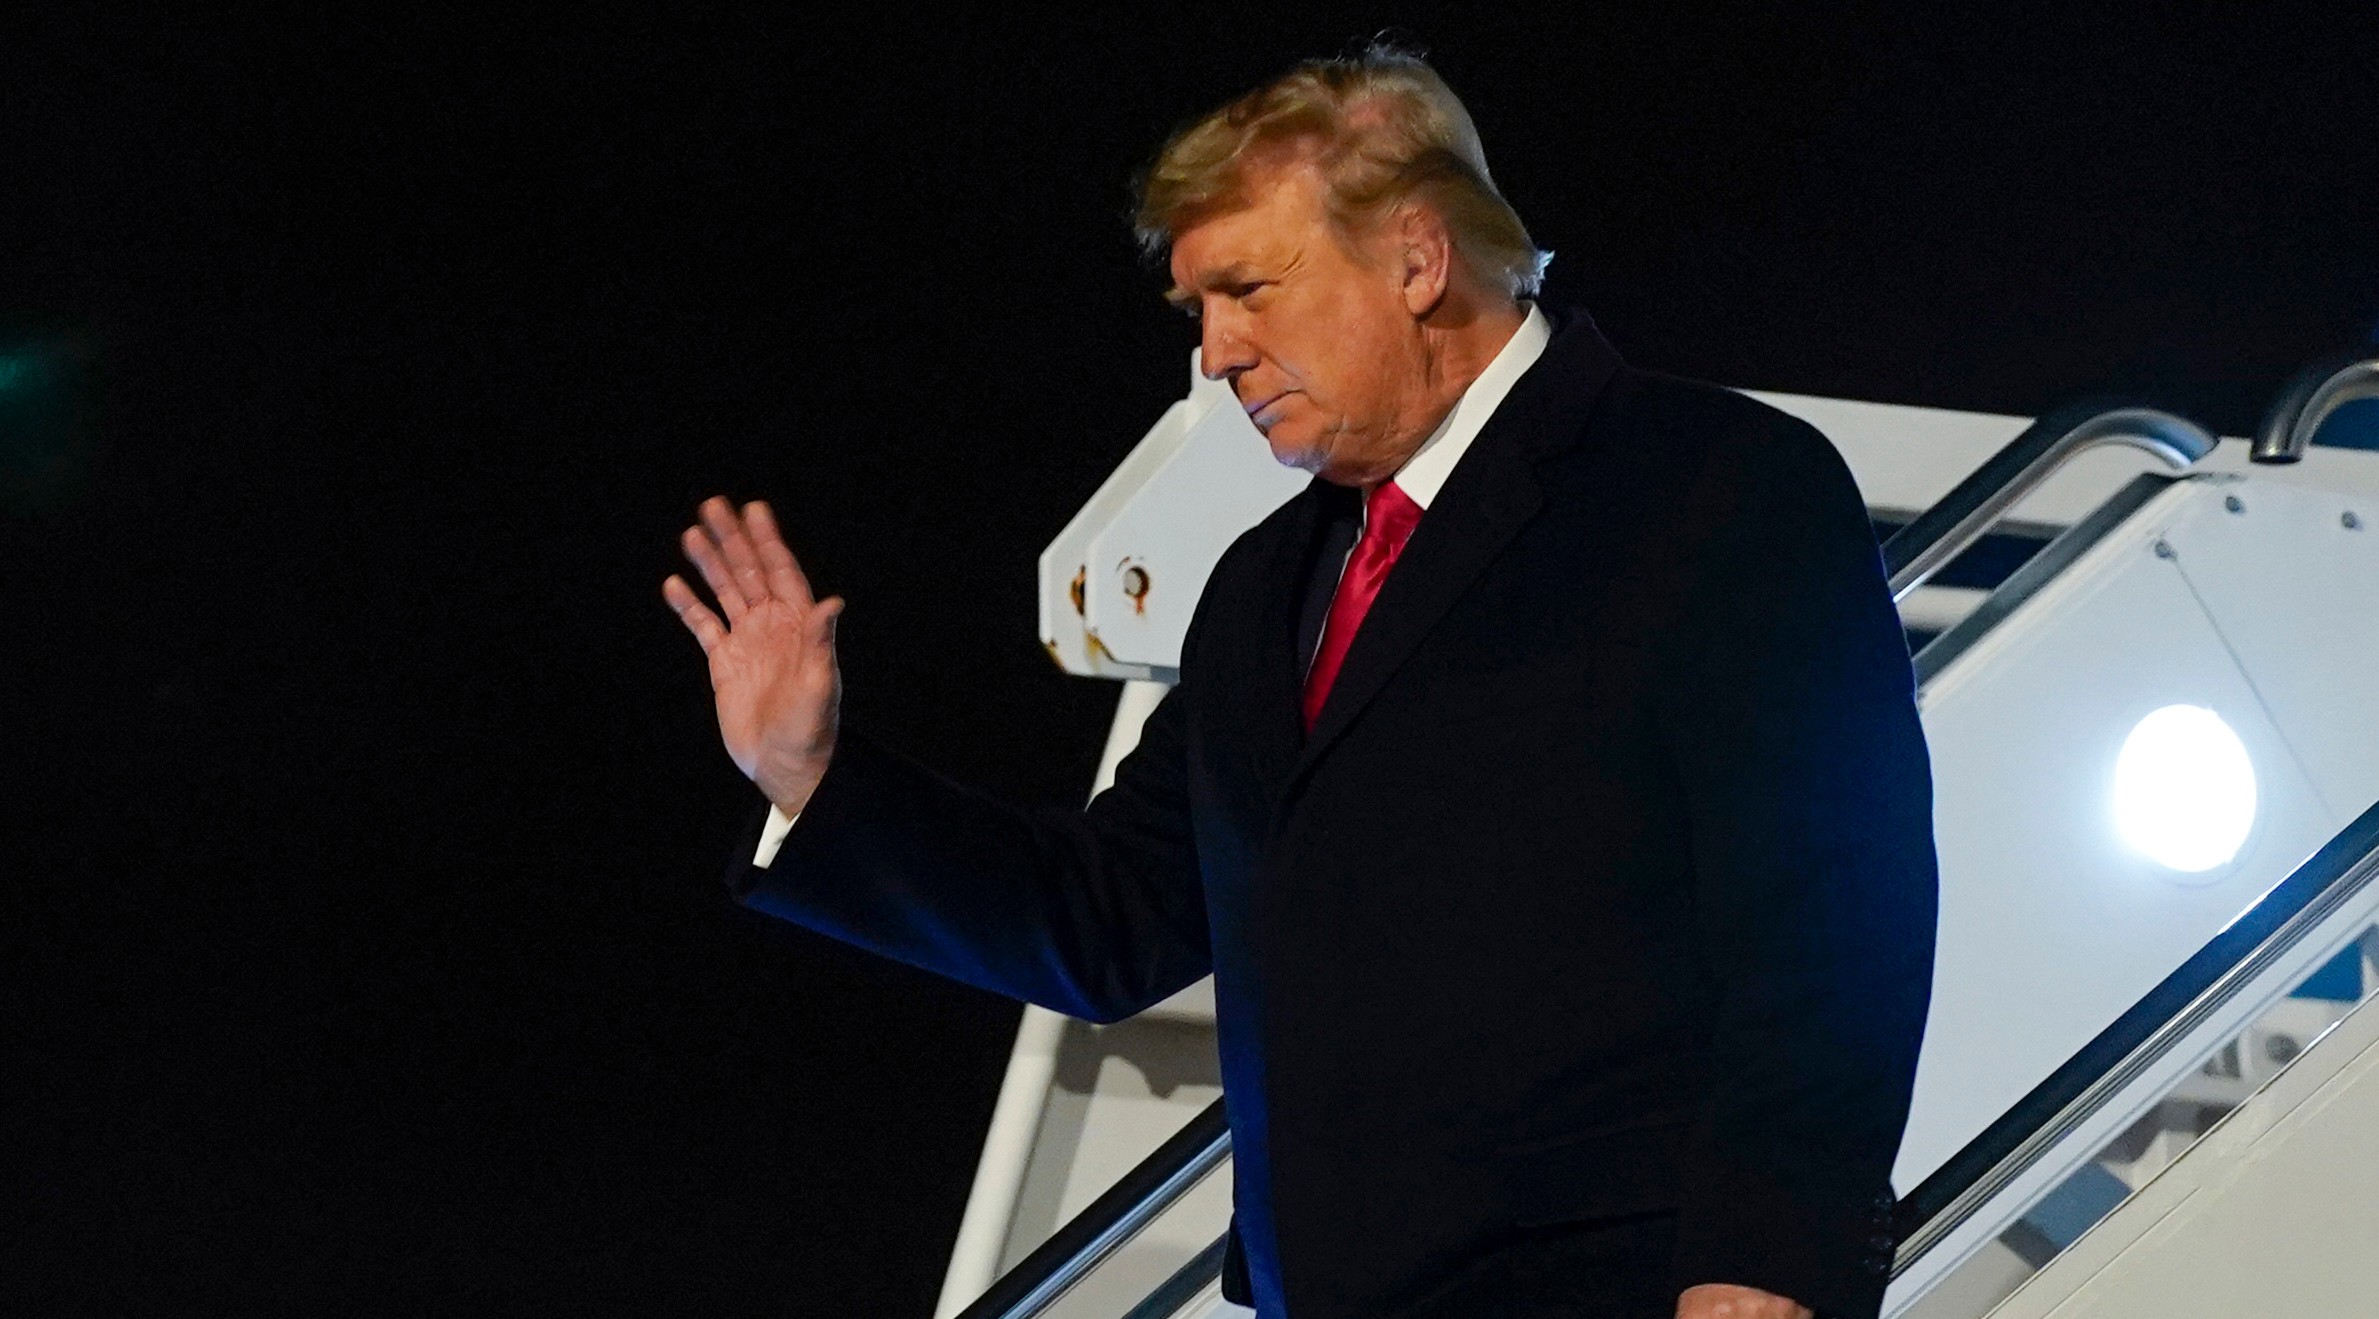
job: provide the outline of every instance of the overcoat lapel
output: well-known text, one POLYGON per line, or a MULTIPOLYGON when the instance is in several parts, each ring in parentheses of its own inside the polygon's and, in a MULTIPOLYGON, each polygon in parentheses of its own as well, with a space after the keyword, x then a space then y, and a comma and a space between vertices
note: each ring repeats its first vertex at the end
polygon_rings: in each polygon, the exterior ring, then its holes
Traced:
POLYGON ((1280 787, 1287 793, 1358 717, 1427 634, 1542 505, 1536 466, 1542 459, 1577 438, 1619 359, 1584 314, 1572 314, 1481 430, 1418 525, 1365 616, 1315 724, 1280 787))
POLYGON ((1269 531, 1269 543, 1255 561, 1259 580, 1236 584, 1234 594, 1255 603, 1254 616, 1237 649, 1227 686, 1235 726, 1229 740, 1244 749, 1258 805, 1268 808, 1292 768, 1303 736, 1299 724, 1302 668, 1297 651, 1299 613, 1317 546, 1324 533, 1331 491, 1317 479, 1290 501, 1269 531))

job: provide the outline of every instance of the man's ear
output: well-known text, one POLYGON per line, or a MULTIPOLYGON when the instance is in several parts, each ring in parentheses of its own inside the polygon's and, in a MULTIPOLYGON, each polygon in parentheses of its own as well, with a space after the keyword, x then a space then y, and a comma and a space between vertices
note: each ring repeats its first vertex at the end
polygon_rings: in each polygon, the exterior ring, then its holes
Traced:
POLYGON ((1433 208, 1408 202, 1399 207, 1392 226, 1396 239, 1400 291, 1409 313, 1417 320, 1428 317, 1445 298, 1450 284, 1454 251, 1449 229, 1433 208))

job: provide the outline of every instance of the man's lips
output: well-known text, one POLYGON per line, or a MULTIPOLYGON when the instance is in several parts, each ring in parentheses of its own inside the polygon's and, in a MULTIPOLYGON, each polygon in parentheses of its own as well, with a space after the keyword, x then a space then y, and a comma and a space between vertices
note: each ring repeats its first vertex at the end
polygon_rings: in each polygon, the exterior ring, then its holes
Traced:
POLYGON ((1262 411, 1286 396, 1290 391, 1281 391, 1252 403, 1244 404, 1244 411, 1251 418, 1255 417, 1262 411))

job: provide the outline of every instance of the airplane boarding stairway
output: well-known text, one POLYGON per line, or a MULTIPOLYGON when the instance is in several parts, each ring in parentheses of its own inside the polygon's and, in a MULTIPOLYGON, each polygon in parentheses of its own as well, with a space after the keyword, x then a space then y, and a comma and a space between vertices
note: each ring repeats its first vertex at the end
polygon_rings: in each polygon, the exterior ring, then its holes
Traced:
MULTIPOLYGON (((2134 402, 2077 405, 2034 420, 1803 396, 1754 395, 1813 423, 1838 446, 1887 539, 1884 562, 1909 630, 1935 780, 1943 896, 1934 995, 1911 1120, 1892 1179, 1901 1197, 1887 1316, 1970 1319, 1986 1313, 2122 1315, 2131 1277, 2193 1240, 2205 1266, 2260 1276, 2262 1259, 2214 1241, 2233 1199, 2187 1194, 2205 1213, 2138 1222, 2186 1182, 2251 1205, 2324 1146, 2371 1067, 2335 1059, 2377 1019, 2361 1005, 2379 983, 2379 571, 2379 456, 2306 443, 2339 408, 2379 394, 2379 361, 2340 359, 2310 367, 2275 404, 2256 440, 2220 442, 2183 418, 2134 402), (2221 1166, 2256 1131, 2287 1129, 2290 1154, 2246 1177, 2221 1166), (2069 1261, 2106 1258, 2086 1280, 2069 1261)), ((1027 1008, 943 1292, 942 1317, 1244 1315, 1214 1295, 1230 1171, 1208 988, 1201 984, 1129 1021, 1099 1027, 1027 1008)), ((1104 785, 1177 665, 1180 634, 1210 567, 1231 539, 1302 486, 1193 362, 1192 384, 1042 556, 1041 637, 1067 670, 1125 681, 1099 784, 1104 785)), ((2319 1201, 2348 1223, 2379 1213, 2378 1160, 2323 1182, 2319 1201)))

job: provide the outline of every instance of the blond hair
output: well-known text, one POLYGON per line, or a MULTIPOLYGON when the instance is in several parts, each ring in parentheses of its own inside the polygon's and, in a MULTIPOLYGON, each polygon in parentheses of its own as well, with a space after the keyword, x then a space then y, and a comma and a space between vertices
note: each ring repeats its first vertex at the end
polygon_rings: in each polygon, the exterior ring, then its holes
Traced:
POLYGON ((1420 57, 1392 47, 1375 44, 1350 57, 1306 61, 1273 82, 1230 102, 1174 134, 1139 181, 1135 234, 1149 256, 1160 256, 1185 227, 1245 205, 1252 170, 1301 158, 1317 165, 1326 184, 1330 214, 1344 235, 1358 233, 1403 200, 1418 198, 1433 207, 1446 224, 1458 255, 1476 276, 1516 298, 1536 294, 1551 253, 1538 250, 1518 216, 1493 185, 1472 119, 1452 90, 1420 57))

